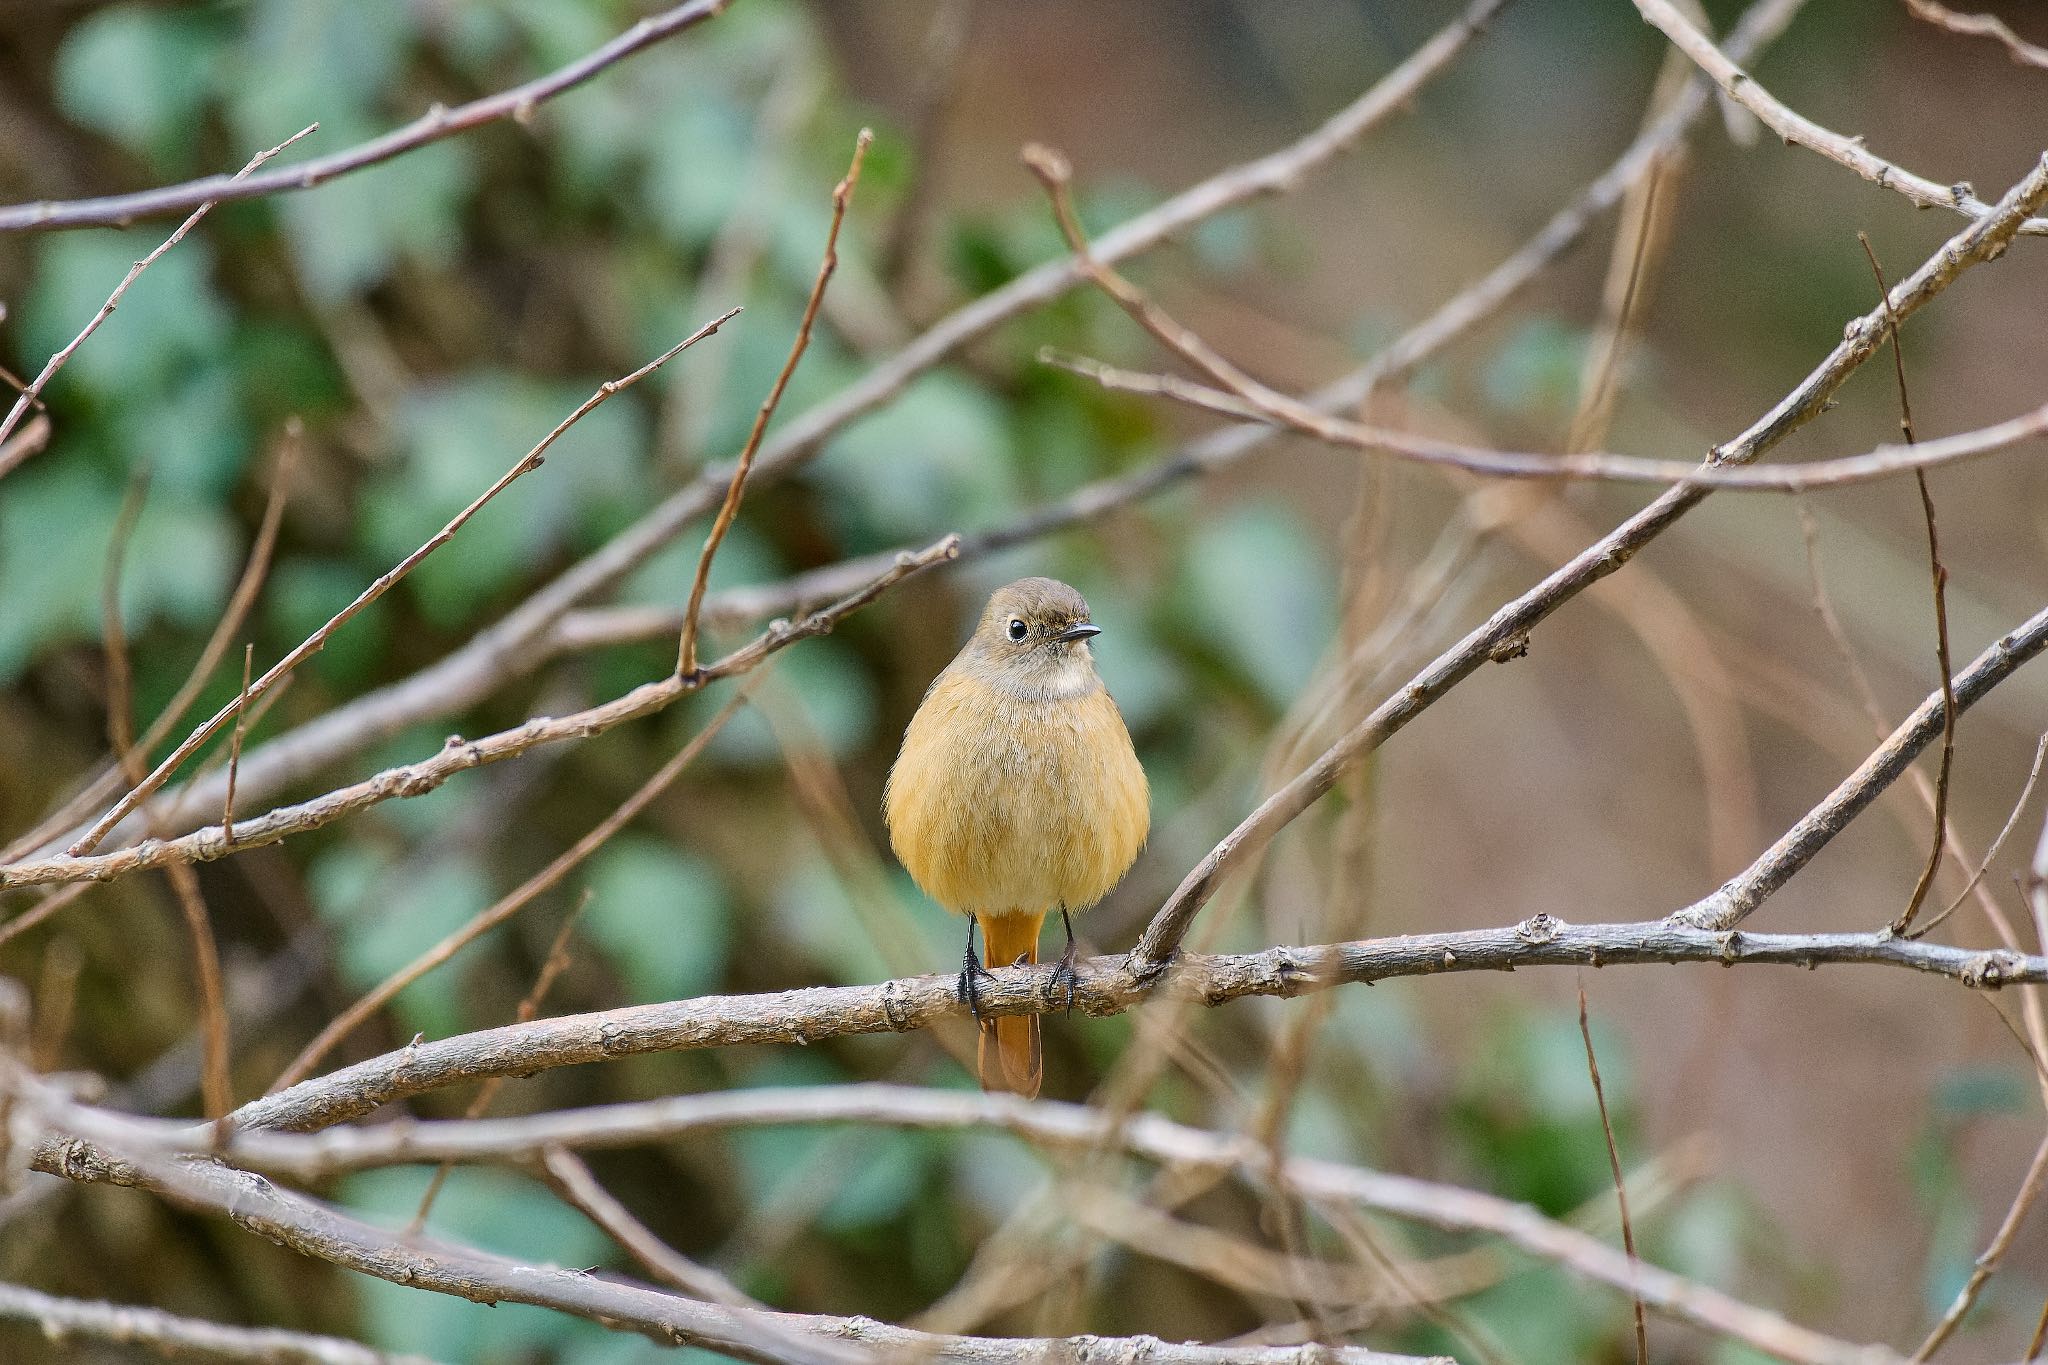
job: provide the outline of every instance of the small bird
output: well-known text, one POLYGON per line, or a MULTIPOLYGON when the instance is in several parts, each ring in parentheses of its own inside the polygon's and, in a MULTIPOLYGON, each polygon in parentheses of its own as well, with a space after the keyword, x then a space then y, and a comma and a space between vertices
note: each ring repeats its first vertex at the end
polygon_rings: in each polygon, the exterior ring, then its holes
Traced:
POLYGON ((980 922, 992 966, 1035 963, 1042 923, 1053 908, 1060 912, 1068 940, 1055 979, 1073 999, 1075 949, 1070 913, 1093 906, 1122 878, 1144 843, 1149 827, 1149 788, 1120 712, 1095 670, 1088 640, 1100 633, 1080 592, 1060 581, 1034 576, 995 591, 972 637, 933 682, 909 725, 885 789, 884 810, 894 852, 920 888, 939 904, 968 918, 967 945, 957 991, 981 1023, 977 1062, 982 1088, 1036 1096, 1043 1076, 1039 1020, 1035 1014, 981 1020, 978 983, 989 975, 974 951, 975 925, 980 922))

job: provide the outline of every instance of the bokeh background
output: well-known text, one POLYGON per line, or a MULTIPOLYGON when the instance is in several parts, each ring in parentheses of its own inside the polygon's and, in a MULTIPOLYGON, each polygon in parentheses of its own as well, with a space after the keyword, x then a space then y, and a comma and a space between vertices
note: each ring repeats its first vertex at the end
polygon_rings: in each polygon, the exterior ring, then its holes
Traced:
MULTIPOLYGON (((29 827, 106 753, 99 596, 112 528, 136 470, 150 479, 119 592, 145 722, 185 677, 250 546, 287 417, 307 430, 275 568, 248 630, 260 669, 423 539, 587 394, 735 303, 739 321, 579 426, 547 462, 307 665, 251 743, 436 660, 740 440, 787 347, 856 129, 877 130, 823 324, 781 411, 787 421, 951 307, 1062 251, 1019 145, 1066 149, 1095 230, 1312 127, 1452 17, 1447 3, 742 3, 542 109, 307 193, 224 207, 148 272, 47 394, 56 439, 0 487, 0 832, 29 827), (940 60, 948 23, 967 25, 957 69, 940 60)), ((1154 783, 1154 838, 1131 877, 1081 928, 1097 949, 1122 950, 1180 875, 1302 756, 1297 700, 1394 610, 1470 484, 1286 440, 1231 472, 1044 541, 928 575, 779 661, 751 707, 667 796, 565 885, 403 996, 336 1060, 510 1019, 566 913, 589 894, 550 1013, 946 969, 960 937, 887 857, 878 797, 903 724, 993 585, 1030 572, 1074 581, 1107 629, 1096 651, 1154 783)), ((1289 1134, 1297 1149, 1497 1191, 1562 1215, 1607 1197, 1605 1158, 1573 1012, 1586 986, 1624 1158, 1676 1173, 1638 1215, 1646 1255, 1847 1337, 1911 1344, 1954 1292, 2016 1187, 2042 1126, 2029 1060, 1984 1000, 1899 972, 1686 968, 1425 978, 1345 991, 1321 1031, 1289 1134)), ((1216 946, 1501 925, 1542 910, 1572 921, 1654 918, 1709 892, 1831 787, 1874 738, 1841 657, 1817 622, 1795 502, 1724 494, 1541 630, 1527 659, 1473 677, 1286 835, 1260 872, 1205 917, 1216 946)), ((1171 309, 1271 382, 1302 391, 1351 367, 1513 249, 1633 137, 1666 45, 1622 0, 1518 0, 1409 111, 1286 196, 1221 216, 1131 268, 1171 309)), ((321 152, 564 63, 631 23, 636 7, 604 0, 242 0, 238 3, 16 4, 0 9, 0 196, 10 202, 120 191, 229 168, 316 118, 321 152)), ((708 718, 717 694, 588 743, 557 748, 200 871, 237 1000, 236 1097, 256 1095, 326 1018, 585 833, 708 718)), ((1742 145, 1710 114, 1669 194, 1670 249, 1641 294, 1608 448, 1685 459, 1742 429, 1805 373, 1874 297, 1859 228, 1897 277, 1959 226, 1769 137, 1742 145)), ((1080 292, 1000 330, 845 432, 797 476, 753 490, 713 578, 730 586, 1010 520, 1043 499, 1156 458, 1211 420, 1103 391, 1035 360, 1044 343, 1148 368, 1165 364, 1113 306, 1080 292)), ((1045 1168, 1010 1139, 861 1130, 732 1133, 593 1159, 599 1175, 662 1235, 776 1306, 904 1319, 944 1293, 1045 1168)), ((0 1203, 0 1275, 59 1292, 347 1334, 456 1361, 609 1362, 653 1358, 652 1345, 530 1309, 482 1307, 354 1278, 127 1191, 92 1187, 0 1203)), ((1995 197, 2048 145, 2048 74, 1911 20, 1901 5, 1816 0, 1755 69, 1789 103, 1923 174, 1995 197)), ((182 923, 166 885, 131 877, 0 950, 36 999, 38 1062, 106 1075, 137 1108, 195 1113, 194 1000, 182 923)), ((1556 270, 1386 398, 1380 415, 1522 450, 1563 445, 1615 232, 1610 218, 1556 270)), ((1921 434, 1965 430, 2040 403, 2048 376, 2048 249, 2025 239, 1909 325, 1906 355, 1921 434)), ((1923 528, 1911 483, 1893 481, 1809 499, 1832 599, 1891 720, 1936 683, 1923 528)), ((1959 661, 2037 608, 2048 589, 2048 492, 2037 445, 1934 478, 1959 661)), ((916 1035, 648 1058, 515 1083, 500 1112, 707 1089, 873 1078, 966 1085, 945 1049, 916 1035)), ((1650 495, 1641 488, 1574 488, 1479 537, 1440 597, 1368 661, 1380 693, 1650 495)), ((1226 1338, 1293 1312, 1113 1245, 1000 1329, 1226 1338)), ((27 376, 84 323, 168 224, 0 239, 0 362, 27 376)), ((1765 928, 1871 928, 1898 912, 1925 852, 1930 820, 1903 783, 1753 921, 1765 928)), ((1624 1358, 1627 1302, 1508 1254, 1460 1306, 1528 1361, 1624 1358)), ((656 643, 567 656, 460 715, 365 749, 291 797, 663 674, 673 651, 656 643)), ((1151 1103, 1188 1121, 1228 1128, 1257 1111, 1273 1041, 1300 1003, 1244 1001, 1207 1013, 1151 1103)), ((632 1267, 595 1229, 516 1172, 465 1171, 439 1200, 436 1227, 555 1264, 632 1267)), ((2048 716, 2048 675, 2025 671, 1962 722, 1953 818, 1974 851, 2004 822, 2048 716)), ((2048 1241, 2028 1228, 1949 1360, 2016 1358, 2048 1291, 2048 1241)), ((1893 435, 1889 363, 1870 365, 1779 458, 1856 453, 1893 435)), ((1128 1019, 1050 1021, 1046 1092, 1084 1098, 1131 1043, 1128 1019)), ((624 603, 681 601, 700 527, 625 585, 624 603)), ((402 1222, 425 1173, 353 1177, 327 1193, 402 1222)), ((1222 1189, 1182 1214, 1270 1247, 1256 1200, 1222 1189)), ((0 1326, 7 1359, 125 1359, 0 1326)), ((1456 1345, 1428 1321, 1394 1318, 1362 1339, 1415 1351, 1456 1345)), ((1659 1358, 1730 1362, 1742 1352, 1660 1325, 1659 1358)), ((2037 813, 1987 878, 2012 915, 2037 813)), ((1466 1244, 1390 1229, 1417 1258, 1466 1244)), ((1991 941, 1968 904, 1942 935, 1991 941)), ((200 705, 233 695, 224 665, 200 705)))

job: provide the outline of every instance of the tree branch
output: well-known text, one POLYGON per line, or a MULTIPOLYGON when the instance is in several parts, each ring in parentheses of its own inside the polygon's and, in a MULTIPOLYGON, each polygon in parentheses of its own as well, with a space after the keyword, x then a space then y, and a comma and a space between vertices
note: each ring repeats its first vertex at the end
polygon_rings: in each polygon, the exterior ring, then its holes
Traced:
MULTIPOLYGON (((471 705, 509 677, 520 676, 544 657, 536 648, 566 611, 620 581, 697 518, 716 509, 730 483, 730 469, 708 468, 594 553, 568 569, 463 647, 402 682, 337 710, 245 755, 240 780, 246 792, 266 794, 364 744, 388 738, 412 724, 471 705)), ((1096 246, 1099 258, 1113 263, 1149 250, 1219 213, 1294 188, 1308 172, 1342 152, 1411 102, 1427 83, 1446 69, 1507 0, 1472 0, 1465 12, 1343 109, 1299 139, 1265 156, 1227 168, 1104 234, 1096 246)), ((763 444, 749 483, 757 487, 801 466, 833 433, 885 404, 920 376, 1008 320, 1057 299, 1077 285, 1081 277, 1072 260, 1062 255, 955 310, 836 395, 801 414, 763 444)), ((210 779, 195 786, 198 809, 217 809, 222 793, 210 779)), ((139 837, 143 826, 133 819, 116 826, 115 837, 139 837)), ((1787 17, 1802 0, 1762 0, 1787 17)))
POLYGON ((216 176, 135 193, 75 201, 31 203, 0 208, 0 232, 116 225, 183 210, 202 203, 216 203, 312 188, 346 174, 398 157, 429 143, 507 117, 526 122, 539 105, 583 83, 615 63, 723 11, 732 0, 693 0, 641 20, 626 32, 575 61, 534 80, 451 109, 436 104, 408 125, 337 153, 247 178, 216 176))
MULTIPOLYGON (((1983 217, 1991 208, 1975 196, 1966 181, 1944 187, 1903 169, 1867 150, 1860 139, 1842 136, 1802 116, 1774 97, 1692 25, 1670 0, 1634 0, 1644 19, 1663 33, 1717 83, 1727 95, 1755 115, 1786 142, 1801 145, 1849 169, 1878 186, 1898 192, 1920 208, 1945 208, 1974 219, 1983 217)), ((2029 218, 2017 230, 2026 235, 2048 235, 2048 219, 2029 218)))
POLYGON ((352 1341, 283 1330, 239 1327, 170 1314, 157 1309, 52 1296, 22 1285, 0 1283, 0 1319, 29 1323, 54 1345, 80 1339, 144 1347, 163 1357, 247 1362, 251 1365, 433 1365, 426 1358, 414 1355, 390 1355, 352 1341))
MULTIPOLYGON (((1378 707, 1300 774, 1271 796, 1192 870, 1146 928, 1133 955, 1139 965, 1153 968, 1171 958, 1197 914, 1229 871, 1257 854, 1292 819, 1327 792, 1350 767, 1490 659, 1518 657, 1510 645, 1523 643, 1536 625, 1588 587, 1615 571, 1709 495, 1710 489, 1685 484, 1673 488, 1489 618, 1378 707)), ((1880 309, 1852 320, 1835 349, 1776 405, 1740 435, 1710 452, 1709 465, 1748 464, 1817 414, 1853 371, 1878 350, 1893 314, 1903 319, 1945 289, 1966 267, 2000 256, 2027 216, 2048 197, 2047 157, 1990 212, 1948 241, 1894 289, 1880 309)))
MULTIPOLYGON (((393 1124, 337 1129, 311 1136, 240 1131, 227 1155, 277 1174, 309 1179, 391 1162, 524 1159, 553 1146, 630 1146, 711 1128, 856 1122, 924 1129, 994 1127, 1055 1150, 1089 1152, 1107 1144, 1171 1167, 1235 1174, 1258 1187, 1273 1176, 1269 1151, 1253 1137, 1210 1133, 1146 1113, 1125 1117, 1068 1103, 870 1083, 825 1087, 789 1087, 683 1096, 512 1119, 393 1124)), ((1453 1186, 1298 1156, 1284 1159, 1282 1177, 1289 1188, 1309 1197, 1349 1204, 1452 1232, 1487 1234, 1588 1279, 1628 1292, 1635 1288, 1656 1311, 1790 1361, 1875 1364, 1899 1359, 1881 1348, 1850 1346, 1619 1251, 1597 1238, 1506 1199, 1453 1186)), ((126 1168, 104 1163, 88 1143, 43 1142, 37 1167, 76 1179, 121 1179, 126 1168)), ((75 1108, 49 1116, 53 1125, 70 1121, 97 1134, 131 1127, 135 1122, 75 1108)), ((178 1126, 152 1122, 147 1131, 168 1138, 178 1126)), ((129 1139, 130 1155, 150 1140, 129 1139)))
POLYGON ((456 735, 432 758, 389 769, 306 802, 277 808, 257 817, 237 821, 232 843, 217 824, 171 840, 151 839, 107 853, 76 857, 67 855, 0 866, 0 890, 32 885, 109 880, 136 870, 177 862, 205 862, 316 828, 386 800, 419 796, 434 790, 461 771, 512 758, 545 744, 588 738, 666 708, 677 699, 722 678, 743 674, 797 640, 829 633, 839 621, 903 579, 957 553, 957 537, 947 536, 918 554, 899 555, 894 566, 856 592, 797 621, 778 621, 756 639, 687 677, 672 674, 605 703, 558 718, 534 717, 517 726, 471 742, 456 735))

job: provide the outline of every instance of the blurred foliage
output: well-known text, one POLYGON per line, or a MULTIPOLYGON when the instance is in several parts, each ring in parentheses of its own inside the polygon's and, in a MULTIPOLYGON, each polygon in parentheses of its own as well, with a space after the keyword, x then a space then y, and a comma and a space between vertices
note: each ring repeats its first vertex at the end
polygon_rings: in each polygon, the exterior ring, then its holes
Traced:
MULTIPOLYGON (((277 658, 445 522, 591 392, 735 303, 739 322, 588 418, 380 605, 346 625, 250 737, 252 744, 439 658, 740 441, 789 344, 855 127, 881 132, 844 239, 841 291, 888 309, 875 256, 910 187, 911 116, 842 89, 819 8, 752 0, 545 106, 529 127, 493 126, 309 192, 227 207, 147 272, 47 393, 57 441, 0 489, 0 688, 39 763, 0 770, 0 828, 30 825, 103 751, 100 587, 113 523, 137 472, 149 482, 118 590, 143 721, 183 681, 249 550, 288 416, 308 432, 277 560, 251 624, 258 666, 277 658), (780 83, 802 77, 822 92, 781 142, 758 111, 780 83), (711 267, 752 260, 713 298, 711 267)), ((774 683, 802 724, 745 711, 664 801, 541 903, 405 992, 348 1056, 508 1020, 568 907, 590 897, 550 1012, 711 993, 863 981, 954 962, 960 925, 931 911, 890 861, 848 869, 832 832, 791 793, 785 760, 796 735, 839 777, 865 846, 881 850, 878 792, 902 724, 987 588, 1020 572, 1054 573, 1081 586, 1107 630, 1099 656, 1151 772, 1163 848, 1083 931, 1118 947, 1185 854, 1250 798, 1266 738, 1324 660, 1340 617, 1333 531, 1354 496, 1296 474, 1267 491, 1177 492, 1081 532, 914 585, 777 662, 774 683)), ((98 190, 209 174, 317 120, 321 130, 289 155, 324 153, 575 58, 619 31, 635 11, 617 0, 479 0, 455 5, 250 0, 58 7, 33 22, 51 52, 43 120, 98 190)), ((569 846, 710 714, 695 702, 656 722, 494 770, 203 874, 236 980, 272 1009, 238 1040, 238 1092, 253 1095, 326 1017, 569 846), (323 946, 323 967, 305 991, 280 986, 284 945, 305 934, 323 946)), ((1160 455, 1177 430, 1163 413, 1034 363, 1042 344, 1124 360, 1147 355, 1121 314, 1083 291, 1017 321, 843 431, 796 478, 752 492, 712 583, 758 583, 853 555, 999 524, 1020 509, 1160 455)), ((662 1235, 778 1306, 903 1318, 939 1297, 1048 1170, 1025 1147, 995 1135, 784 1129, 705 1136, 597 1161, 600 1175, 662 1235)), ((1387 988, 1340 999, 1288 1128, 1298 1150, 1466 1181, 1564 1216, 1608 1197, 1606 1154, 1571 1017, 1530 1004, 1491 1013, 1468 1057, 1440 1056, 1411 996, 1387 988)), ((0 1270, 70 1292, 345 1333, 455 1361, 597 1365, 654 1358, 649 1344, 538 1310, 473 1305, 224 1246, 201 1220, 141 1216, 94 1191, 7 1235, 0 1270)), ((136 887, 0 951, 0 971, 35 980, 59 934, 88 954, 64 1064, 129 1077, 173 1043, 190 1014, 175 916, 136 887)), ((960 1086, 963 1072, 927 1037, 650 1058, 534 1078, 500 1101, 523 1109, 683 1090, 880 1078, 960 1086)), ((13 310, 0 334, 8 367, 29 374, 71 337, 168 226, 39 236, 0 270, 13 310)), ((921 321, 1063 251, 1042 206, 1023 188, 1006 202, 943 204, 906 314, 921 321)), ((1541 312, 1493 337, 1467 369, 1431 365, 1410 388, 1425 397, 1464 386, 1505 422, 1550 431, 1570 416, 1585 330, 1541 312)), ((433 1227, 511 1256, 632 1273, 624 1256, 525 1176, 460 1170, 438 1199, 433 1227)), ((1620 1359, 1627 1304, 1512 1256, 1505 1277, 1460 1307, 1525 1360, 1620 1359)), ((520 719, 613 695, 669 667, 661 645, 571 659, 461 715, 385 740, 326 775, 339 780, 520 719)), ((1258 1325, 1271 1305, 1122 1254, 1088 1285, 1091 1331, 1226 1335, 1258 1325)), ((1772 1238, 1771 1215, 1718 1184, 1683 1193, 1645 1223, 1646 1251, 1675 1270, 1730 1285, 1772 1238)), ((1298 267, 1307 244, 1240 211, 1201 224, 1174 266, 1222 294, 1298 267)), ((1966 1274, 1976 1222, 1946 1133, 1920 1146, 1913 1169, 1934 1226, 1929 1303, 1966 1274)), ((784 421, 862 374, 878 344, 829 313, 782 407, 784 421)), ((1048 1028, 1055 1089, 1082 1096, 1130 1044, 1130 1020, 1075 1020, 1048 1028)), ((1651 1151, 1626 1040, 1602 1030, 1600 1053, 1623 1153, 1651 1151)), ((328 1192, 368 1216, 402 1224, 427 1178, 408 1170, 355 1176, 328 1192)), ((631 575, 618 601, 678 602, 697 552, 694 532, 631 575)), ((1961 1074, 1936 1103, 1957 1124, 2019 1103, 2010 1073, 1961 1074)), ((1162 187, 1101 177, 1081 205, 1097 231, 1161 199, 1162 187)), ((1217 1043, 1255 1084, 1274 1018, 1243 1002, 1217 1043)), ((1198 1123, 1228 1118, 1228 1104, 1177 1076, 1160 1085, 1159 1108, 1198 1123)), ((1367 1334, 1390 1349, 1462 1350, 1458 1339, 1420 1321, 1367 1334)), ((1203 1210, 1249 1241, 1269 1240, 1260 1208, 1219 1199, 1203 1210)), ((1379 306, 1350 321, 1351 349, 1370 350, 1408 319, 1379 306)), ((1461 1243, 1388 1226, 1418 1256, 1461 1243)), ((200 704, 233 694, 225 663, 200 704)), ((0 1328, 8 1359, 40 1347, 0 1328)))

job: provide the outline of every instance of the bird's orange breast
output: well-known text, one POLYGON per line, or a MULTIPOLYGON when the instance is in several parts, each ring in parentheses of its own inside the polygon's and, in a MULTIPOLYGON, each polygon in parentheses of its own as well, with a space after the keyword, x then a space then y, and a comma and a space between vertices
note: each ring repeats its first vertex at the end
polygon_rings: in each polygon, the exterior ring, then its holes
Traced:
POLYGON ((952 911, 987 915, 1041 914, 1060 905, 1076 911, 1102 899, 1134 861, 1149 829, 1149 789, 1116 704, 1100 686, 1073 697, 1023 698, 1004 691, 966 673, 950 670, 938 679, 910 724, 886 790, 885 813, 895 853, 924 892, 952 911))

